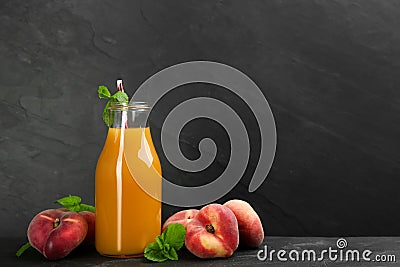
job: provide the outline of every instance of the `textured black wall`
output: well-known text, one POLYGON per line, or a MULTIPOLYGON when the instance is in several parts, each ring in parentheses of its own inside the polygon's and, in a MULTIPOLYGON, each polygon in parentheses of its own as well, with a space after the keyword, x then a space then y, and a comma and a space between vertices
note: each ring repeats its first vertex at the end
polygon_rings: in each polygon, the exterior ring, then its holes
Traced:
MULTIPOLYGON (((23 236, 30 218, 42 209, 56 206, 51 202, 69 193, 80 195, 87 202, 94 203, 94 170, 107 130, 101 119, 103 104, 96 96, 97 85, 105 84, 113 88, 116 78, 123 77, 129 95, 149 76, 166 67, 189 60, 210 60, 228 64, 246 73, 257 83, 268 100, 274 114, 277 126, 278 142, 276 157, 268 178, 255 193, 248 193, 247 188, 258 158, 259 132, 255 130, 251 132, 252 155, 245 176, 235 188, 221 200, 240 198, 250 201, 261 216, 267 235, 399 235, 400 142, 400 3, 394 0, 282 1, 182 1, 22 1, 0 1, 0 180, 0 236, 23 236)), ((171 180, 207 182, 223 170, 229 156, 229 144, 222 128, 207 120, 199 120, 189 124, 181 135, 182 149, 188 157, 196 158, 198 141, 205 136, 214 137, 219 147, 217 161, 206 171, 197 175, 183 173, 171 167, 160 154, 165 174, 171 180)), ((154 141, 159 145, 159 127, 168 110, 178 103, 193 96, 212 96, 228 102, 245 120, 248 129, 257 129, 255 120, 244 103, 224 89, 213 86, 196 84, 178 88, 161 102, 152 118, 154 141)), ((164 206, 164 218, 179 208, 164 206)))

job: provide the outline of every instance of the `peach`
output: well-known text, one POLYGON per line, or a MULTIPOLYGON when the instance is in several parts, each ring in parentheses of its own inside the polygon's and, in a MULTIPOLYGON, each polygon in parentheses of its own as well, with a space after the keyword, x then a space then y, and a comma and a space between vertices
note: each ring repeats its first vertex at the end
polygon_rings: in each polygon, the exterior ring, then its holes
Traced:
MULTIPOLYGON (((95 243, 95 220, 96 216, 94 212, 88 211, 79 211, 81 212, 77 212, 84 217, 88 225, 88 230, 85 238, 83 242, 82 241, 82 245, 90 245, 95 243)), ((67 208, 58 208, 57 210, 63 211, 66 212, 72 212, 67 208)))
POLYGON ((242 200, 236 199, 228 201, 223 205, 227 207, 235 214, 238 222, 239 232, 239 241, 241 246, 252 247, 256 247, 260 246, 263 241, 264 237, 264 232, 262 224, 260 219, 258 215, 251 206, 250 204, 242 200))
POLYGON ((32 247, 33 247, 44 255, 47 259, 54 260, 60 259, 65 257, 85 239, 88 229, 88 225, 84 217, 76 212, 65 211, 58 209, 49 209, 37 214, 30 223, 27 231, 28 239, 32 247))
POLYGON ((237 248, 239 243, 239 235, 237 219, 232 211, 228 208, 219 204, 209 204, 201 209, 198 213, 186 226, 186 232, 185 245, 188 250, 199 258, 205 258, 228 257, 232 255, 237 248))
POLYGON ((88 245, 93 244, 94 244, 95 240, 95 213, 90 211, 83 211, 79 212, 79 214, 84 217, 88 225, 88 229, 87 234, 82 244, 88 245))
POLYGON ((162 227, 162 231, 164 232, 168 225, 175 223, 179 223, 186 227, 187 223, 188 223, 198 214, 199 210, 195 209, 189 209, 187 210, 183 210, 176 213, 169 217, 164 223, 162 227))

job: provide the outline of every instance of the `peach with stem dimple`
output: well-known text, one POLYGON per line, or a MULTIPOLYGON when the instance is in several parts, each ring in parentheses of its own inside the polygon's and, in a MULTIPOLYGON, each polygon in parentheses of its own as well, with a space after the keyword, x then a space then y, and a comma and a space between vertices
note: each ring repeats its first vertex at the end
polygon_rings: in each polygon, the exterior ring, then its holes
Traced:
POLYGON ((31 246, 43 254, 47 259, 54 260, 60 259, 66 256, 75 248, 82 243, 86 236, 88 230, 88 226, 85 218, 76 212, 66 211, 59 209, 49 209, 38 214, 33 218, 28 227, 27 235, 31 246))
POLYGON ((237 219, 230 209, 220 204, 209 204, 202 208, 195 217, 186 225, 186 232, 185 245, 188 250, 199 258, 205 258, 228 257, 232 255, 237 248, 239 243, 239 235, 237 219))

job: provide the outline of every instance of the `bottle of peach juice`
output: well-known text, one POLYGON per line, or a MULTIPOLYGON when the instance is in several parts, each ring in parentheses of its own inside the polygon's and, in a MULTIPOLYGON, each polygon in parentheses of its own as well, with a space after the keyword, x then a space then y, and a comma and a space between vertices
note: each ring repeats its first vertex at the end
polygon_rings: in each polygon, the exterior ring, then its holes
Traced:
POLYGON ((147 123, 147 118, 150 111, 150 106, 143 102, 127 103, 114 102, 108 107, 110 124, 104 147, 99 157, 96 169, 95 188, 96 221, 95 228, 95 243, 96 249, 101 255, 120 258, 139 257, 143 256, 144 249, 150 243, 161 233, 161 166, 153 144, 149 127, 147 123))

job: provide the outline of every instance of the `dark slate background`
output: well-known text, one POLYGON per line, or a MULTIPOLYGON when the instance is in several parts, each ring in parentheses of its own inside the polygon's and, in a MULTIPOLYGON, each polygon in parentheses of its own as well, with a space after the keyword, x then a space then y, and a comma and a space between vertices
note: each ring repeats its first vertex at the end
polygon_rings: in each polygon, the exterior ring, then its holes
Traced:
MULTIPOLYGON (((107 131, 100 117, 104 103, 97 98, 97 85, 104 84, 114 88, 116 78, 123 78, 127 92, 131 94, 147 78, 158 71, 177 63, 194 60, 209 60, 228 64, 248 74, 261 89, 269 102, 277 123, 278 143, 275 161, 266 181, 255 193, 248 193, 247 188, 258 159, 260 138, 255 119, 248 108, 239 98, 216 86, 197 84, 180 87, 163 99, 151 116, 154 139, 159 151, 159 128, 169 109, 180 102, 195 96, 210 96, 223 100, 239 113, 250 130, 252 152, 248 168, 241 182, 218 202, 233 198, 241 198, 249 201, 259 213, 268 235, 354 236, 359 235, 399 235, 400 137, 400 2, 375 0, 297 1, 286 0, 252 1, 110 1, 16 1, 0 1, 0 180, 0 236, 23 236, 30 219, 39 211, 56 206, 52 201, 70 193, 82 196, 85 202, 94 204, 94 171, 107 131)), ((181 135, 181 147, 187 158, 197 158, 197 143, 205 136, 213 137, 219 149, 216 161, 209 169, 197 175, 185 173, 173 168, 160 153, 164 171, 167 178, 180 183, 207 183, 223 171, 230 154, 226 134, 220 126, 208 120, 197 120, 187 125, 181 135)), ((164 218, 180 208, 164 206, 163 213, 164 218)))

